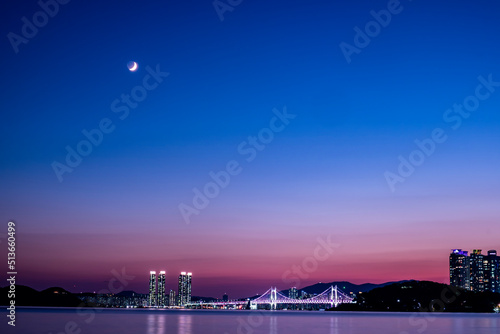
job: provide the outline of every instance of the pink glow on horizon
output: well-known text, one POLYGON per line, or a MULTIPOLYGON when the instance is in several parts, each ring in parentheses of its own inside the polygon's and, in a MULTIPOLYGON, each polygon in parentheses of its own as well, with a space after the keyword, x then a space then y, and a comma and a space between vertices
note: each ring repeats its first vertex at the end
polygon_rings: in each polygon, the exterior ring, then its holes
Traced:
MULTIPOLYGON (((297 236, 292 233, 282 233, 280 239, 262 238, 258 243, 251 237, 240 237, 236 243, 231 242, 228 235, 220 237, 219 242, 214 243, 209 235, 190 247, 185 246, 188 238, 170 236, 165 238, 156 234, 147 236, 113 235, 79 235, 71 234, 49 235, 27 234, 23 236, 24 247, 20 248, 18 256, 26 270, 21 283, 41 289, 59 285, 73 292, 98 290, 106 287, 106 282, 111 279, 111 269, 119 271, 124 267, 127 275, 136 276, 125 289, 146 293, 148 284, 148 274, 151 269, 166 270, 167 288, 177 290, 177 276, 182 270, 193 272, 193 295, 217 296, 227 292, 236 297, 243 297, 265 291, 271 284, 285 290, 290 287, 290 278, 297 278, 297 275, 288 275, 289 281, 283 279, 284 273, 294 265, 301 266, 305 258, 313 256, 318 236, 308 235, 297 236), (294 243, 292 248, 288 240, 294 237, 303 241, 294 243), (136 240, 150 240, 149 244, 140 243, 136 240)), ((439 233, 430 236, 423 232, 419 234, 416 230, 412 233, 401 235, 398 240, 395 233, 345 235, 331 238, 340 245, 326 261, 318 261, 318 267, 305 278, 299 278, 300 288, 317 282, 346 281, 359 284, 415 279, 420 280, 431 280, 448 283, 448 252, 457 246, 466 249, 478 246, 468 244, 465 240, 451 241, 443 240, 439 233)), ((479 248, 495 248, 494 244, 481 244, 479 248)), ((450 231, 440 231, 450 238, 450 231)))

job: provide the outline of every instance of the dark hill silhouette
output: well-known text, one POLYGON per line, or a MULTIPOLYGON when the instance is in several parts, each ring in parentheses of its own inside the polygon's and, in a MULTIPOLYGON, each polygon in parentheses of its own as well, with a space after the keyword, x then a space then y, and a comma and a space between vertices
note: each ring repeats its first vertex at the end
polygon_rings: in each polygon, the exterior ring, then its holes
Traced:
POLYGON ((438 283, 427 281, 409 281, 407 282, 397 283, 374 289, 368 292, 360 294, 356 297, 357 304, 342 304, 334 311, 380 311, 403 312, 478 312, 491 313, 500 302, 500 294, 489 292, 474 292, 462 289, 458 289, 445 284, 438 283))
MULTIPOLYGON (((44 291, 38 291, 23 285, 16 285, 15 296, 16 306, 48 306, 71 307, 76 307, 80 305, 81 301, 71 293, 59 287, 55 287, 43 290, 44 291)), ((10 301, 8 295, 9 287, 0 288, 0 305, 7 305, 10 301)))
POLYGON ((345 281, 336 281, 338 282, 323 283, 319 283, 299 289, 299 291, 304 291, 309 294, 319 294, 325 291, 331 286, 338 286, 338 288, 342 290, 348 294, 352 292, 352 293, 357 294, 360 292, 367 292, 372 290, 376 288, 384 287, 392 284, 408 282, 409 281, 388 282, 380 284, 376 284, 368 283, 358 285, 345 281))
POLYGON ((133 297, 147 297, 147 294, 141 294, 137 293, 134 291, 130 290, 126 290, 116 294, 117 296, 128 297, 128 298, 133 297))

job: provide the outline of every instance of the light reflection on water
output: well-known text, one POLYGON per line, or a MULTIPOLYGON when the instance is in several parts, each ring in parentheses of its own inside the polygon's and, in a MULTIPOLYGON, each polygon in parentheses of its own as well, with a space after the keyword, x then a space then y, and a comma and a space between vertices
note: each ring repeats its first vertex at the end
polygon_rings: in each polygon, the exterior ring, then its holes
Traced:
POLYGON ((162 334, 166 333, 165 328, 165 326, 166 316, 161 315, 159 316, 158 317, 158 322, 157 320, 158 325, 158 329, 156 334, 162 334))
POLYGON ((339 334, 338 323, 338 317, 334 317, 330 318, 330 334, 339 334))
MULTIPOLYGON (((103 309, 96 313, 92 321, 85 322, 88 316, 83 317, 75 309, 33 308, 19 308, 16 314, 16 333, 39 333, 44 334, 64 332, 67 324, 73 321, 77 326, 74 333, 87 334, 143 333, 152 334, 282 334, 309 333, 350 334, 368 333, 373 334, 415 334, 419 333, 430 334, 500 334, 500 314, 460 314, 390 313, 326 312, 274 311, 233 311, 187 310, 103 309)), ((5 309, 0 311, 0 317, 5 318, 5 309)))
MULTIPOLYGON (((160 313, 161 311, 150 314, 147 315, 147 334, 167 334, 167 328, 166 326, 167 318, 171 318, 168 314, 164 313, 160 313)), ((177 319, 177 334, 192 334, 192 321, 193 316, 189 314, 178 314, 177 319)), ((170 321, 173 319, 169 319, 170 321)))
POLYGON ((165 334, 165 324, 166 318, 164 315, 160 314, 148 314, 147 317, 147 333, 150 334, 165 334))
POLYGON ((182 314, 178 316, 178 334, 192 334, 192 315, 188 314, 182 314))
POLYGON ((278 333, 278 329, 277 320, 278 322, 277 316, 271 316, 269 319, 270 324, 269 328, 270 326, 269 334, 276 334, 278 333))

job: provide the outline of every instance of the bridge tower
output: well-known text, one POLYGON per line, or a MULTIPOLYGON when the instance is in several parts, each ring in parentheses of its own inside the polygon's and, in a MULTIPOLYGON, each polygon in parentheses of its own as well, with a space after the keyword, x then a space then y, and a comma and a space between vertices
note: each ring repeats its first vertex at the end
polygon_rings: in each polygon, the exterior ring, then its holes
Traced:
POLYGON ((277 291, 277 288, 275 287, 273 288, 271 288, 270 300, 271 304, 271 310, 276 310, 277 291))
POLYGON ((330 289, 330 296, 331 306, 332 308, 335 304, 335 307, 337 307, 339 303, 338 296, 338 289, 337 284, 335 287, 331 286, 330 289))

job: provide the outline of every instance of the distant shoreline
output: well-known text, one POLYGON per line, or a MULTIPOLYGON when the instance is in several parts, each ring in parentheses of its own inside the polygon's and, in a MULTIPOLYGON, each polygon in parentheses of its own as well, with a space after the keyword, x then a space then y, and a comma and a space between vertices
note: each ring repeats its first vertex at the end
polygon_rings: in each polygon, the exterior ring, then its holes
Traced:
MULTIPOLYGON (((149 311, 157 313, 162 312, 228 312, 240 313, 245 312, 258 313, 263 312, 267 314, 280 313, 304 313, 325 314, 330 315, 334 314, 343 315, 349 314, 350 315, 367 315, 384 314, 388 315, 393 314, 399 314, 403 315, 410 314, 428 314, 445 316, 443 315, 475 315, 479 314, 486 315, 491 315, 495 317, 500 317, 500 313, 486 312, 451 312, 446 311, 426 312, 413 312, 407 311, 403 312, 387 311, 336 311, 302 310, 267 310, 263 309, 255 310, 243 309, 245 310, 229 309, 165 309, 143 308, 96 307, 85 307, 82 309, 96 309, 104 311, 140 311, 142 312, 149 311)), ((20 306, 15 309, 24 310, 36 309, 39 310, 58 310, 73 311, 79 308, 77 307, 42 306, 20 306)), ((5 313, 7 305, 0 305, 1 311, 5 313)))

